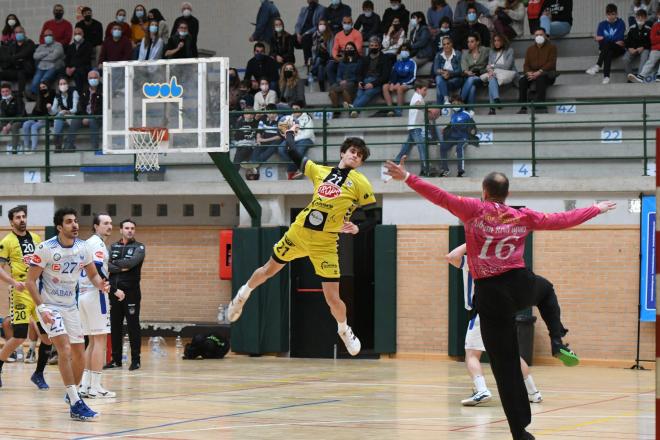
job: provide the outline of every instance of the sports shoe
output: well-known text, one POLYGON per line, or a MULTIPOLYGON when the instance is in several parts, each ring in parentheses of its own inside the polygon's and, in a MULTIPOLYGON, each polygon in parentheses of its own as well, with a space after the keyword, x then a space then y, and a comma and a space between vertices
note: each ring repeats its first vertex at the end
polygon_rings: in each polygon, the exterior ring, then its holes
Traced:
POLYGON ((11 353, 7 360, 8 363, 12 363, 16 362, 17 358, 17 354, 16 351, 15 351, 11 353))
POLYGON ((88 398, 90 389, 91 388, 87 387, 83 388, 82 386, 78 388, 78 393, 81 398, 88 398))
POLYGON ((448 177, 449 175, 449 171, 447 170, 443 170, 439 173, 439 177, 448 177))
POLYGON ((97 389, 92 389, 90 388, 88 394, 87 392, 88 397, 92 399, 101 398, 116 398, 116 393, 105 389, 101 387, 97 389))
POLYGON ((602 81, 602 84, 605 85, 610 83, 610 77, 604 77, 602 81))
POLYGON ((486 403, 492 400, 492 395, 489 390, 485 390, 480 392, 475 391, 471 397, 461 401, 462 406, 476 406, 481 404, 486 403))
POLYGON ((132 361, 129 367, 129 371, 133 371, 139 369, 140 369, 141 366, 140 361, 132 361))
POLYGON ((241 286, 236 296, 232 300, 229 304, 227 310, 227 315, 230 322, 236 322, 240 317, 245 303, 249 297, 249 294, 243 293, 245 286, 241 286))
POLYGON ((19 362, 23 362, 24 360, 24 354, 23 347, 21 346, 19 346, 15 353, 16 353, 16 361, 19 362))
POLYGON ((361 344, 359 339, 355 335, 349 325, 346 330, 344 333, 338 332, 339 335, 345 344, 348 351, 352 356, 356 356, 360 352, 361 348, 361 344))
POLYGON ((551 345, 552 347, 552 355, 560 360, 566 366, 575 366, 579 364, 579 359, 577 355, 570 349, 569 349, 567 344, 565 345, 560 341, 552 341, 551 345))
POLYGON ((24 363, 31 364, 36 363, 36 350, 35 350, 31 348, 28 351, 26 357, 25 355, 24 363))
POLYGON ((594 75, 598 73, 600 71, 600 67, 596 64, 586 70, 585 72, 590 75, 594 75))
POLYGON ((532 394, 528 394, 528 399, 530 403, 541 403, 543 400, 543 398, 540 392, 538 391, 536 391, 536 392, 532 394))
POLYGON ((98 417, 98 413, 92 410, 86 405, 82 399, 79 399, 75 404, 70 407, 70 417, 75 420, 84 421, 92 420, 98 417))
POLYGON ((465 172, 465 170, 461 170, 457 172, 457 177, 459 177, 459 178, 464 176, 465 172))
POLYGON ((57 351, 53 349, 51 352, 50 356, 48 360, 48 364, 51 365, 56 365, 58 362, 58 356, 57 351))
POLYGON ((354 110, 350 112, 350 117, 353 118, 357 118, 359 115, 360 114, 356 111, 354 110))
POLYGON ((660 83, 660 75, 656 75, 655 81, 656 83, 660 83))
POLYGON ((44 378, 43 373, 39 372, 34 372, 31 377, 31 381, 37 386, 39 390, 48 390, 49 386, 46 382, 44 378))
POLYGON ((640 83, 644 83, 646 82, 644 77, 642 75, 638 74, 635 75, 632 75, 632 79, 630 75, 629 74, 628 78, 634 81, 636 81, 640 83))
POLYGON ((109 369, 120 368, 122 367, 122 363, 121 362, 117 362, 113 360, 105 365, 103 368, 104 369, 109 369))

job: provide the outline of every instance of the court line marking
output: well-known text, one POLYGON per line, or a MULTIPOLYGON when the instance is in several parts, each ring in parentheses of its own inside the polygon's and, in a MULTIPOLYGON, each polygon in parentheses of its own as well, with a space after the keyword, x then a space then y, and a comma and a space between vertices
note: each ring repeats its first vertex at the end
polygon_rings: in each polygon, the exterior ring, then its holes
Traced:
POLYGON ((298 404, 293 404, 256 410, 243 411, 200 418, 190 419, 173 422, 152 426, 125 430, 101 434, 74 438, 74 440, 98 439, 115 437, 121 434, 131 433, 151 429, 155 429, 184 424, 237 416, 260 413, 285 409, 300 407, 319 405, 331 403, 337 403, 342 400, 337 399, 333 399, 329 400, 325 400, 298 404))

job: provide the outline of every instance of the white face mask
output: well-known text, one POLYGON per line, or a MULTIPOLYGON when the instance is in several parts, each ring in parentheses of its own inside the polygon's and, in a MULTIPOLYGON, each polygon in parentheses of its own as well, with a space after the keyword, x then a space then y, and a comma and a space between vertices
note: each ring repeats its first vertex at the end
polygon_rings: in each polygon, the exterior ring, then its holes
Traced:
POLYGON ((261 85, 260 86, 260 90, 265 93, 269 91, 269 86, 265 84, 261 85))
POLYGON ((640 28, 640 29, 644 27, 645 23, 644 21, 637 21, 638 28, 640 28))
POLYGON ((11 19, 7 21, 7 23, 10 27, 14 27, 16 24, 16 20, 11 19))
POLYGON ((398 10, 400 6, 399 4, 391 4, 391 9, 394 10, 398 10))
POLYGON ((535 37, 535 41, 537 45, 543 45, 545 41, 545 38, 543 37, 544 36, 538 35, 535 37))
POLYGON ((187 17, 191 16, 192 12, 190 9, 184 9, 182 13, 183 15, 183 16, 187 17))
POLYGON ((277 33, 278 31, 278 33, 283 31, 283 27, 279 26, 277 26, 274 28, 277 33))
POLYGON ((364 11, 365 18, 366 17, 371 17, 373 13, 373 11, 364 11))
POLYGON ((65 85, 59 85, 59 88, 60 92, 65 93, 68 91, 69 87, 67 84, 63 84, 65 85))
POLYGON ((324 32, 326 31, 326 26, 324 25, 319 25, 318 28, 319 32, 323 33, 324 32))
POLYGON ((82 41, 83 37, 82 35, 77 34, 76 36, 75 34, 73 38, 75 42, 79 42, 82 41))

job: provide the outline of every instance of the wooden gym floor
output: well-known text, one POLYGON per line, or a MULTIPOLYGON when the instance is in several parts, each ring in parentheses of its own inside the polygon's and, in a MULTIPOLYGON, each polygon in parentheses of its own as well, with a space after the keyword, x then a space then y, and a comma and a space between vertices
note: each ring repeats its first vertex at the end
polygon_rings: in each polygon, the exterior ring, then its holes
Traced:
MULTIPOLYGON (((464 408, 459 401, 470 394, 471 383, 461 362, 434 360, 314 360, 230 355, 223 360, 189 361, 176 359, 171 347, 166 358, 153 359, 145 352, 142 369, 129 373, 127 369, 106 371, 103 381, 107 388, 117 392, 118 399, 88 401, 90 407, 102 413, 99 420, 83 423, 70 420, 58 371, 55 366, 47 367, 46 378, 52 389, 42 393, 28 381, 35 365, 5 364, 0 392, 0 439, 99 439, 103 438, 178 439, 416 439, 511 439, 498 398, 482 407, 464 408)), ((654 399, 654 372, 592 367, 539 366, 532 369, 535 380, 545 399, 543 403, 532 405, 533 421, 529 429, 539 439, 653 439, 655 430, 654 399)), ((490 368, 486 367, 487 382, 492 391, 496 391, 490 368)))

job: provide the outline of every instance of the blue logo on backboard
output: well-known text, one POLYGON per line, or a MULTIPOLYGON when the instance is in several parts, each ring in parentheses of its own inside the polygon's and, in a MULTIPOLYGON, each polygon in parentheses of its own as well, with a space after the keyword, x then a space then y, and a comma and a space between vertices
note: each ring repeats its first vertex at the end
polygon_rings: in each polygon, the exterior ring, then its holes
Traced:
POLYGON ((180 98, 183 94, 183 87, 177 84, 177 80, 176 76, 172 76, 169 83, 144 83, 142 88, 144 96, 148 98, 180 98))

